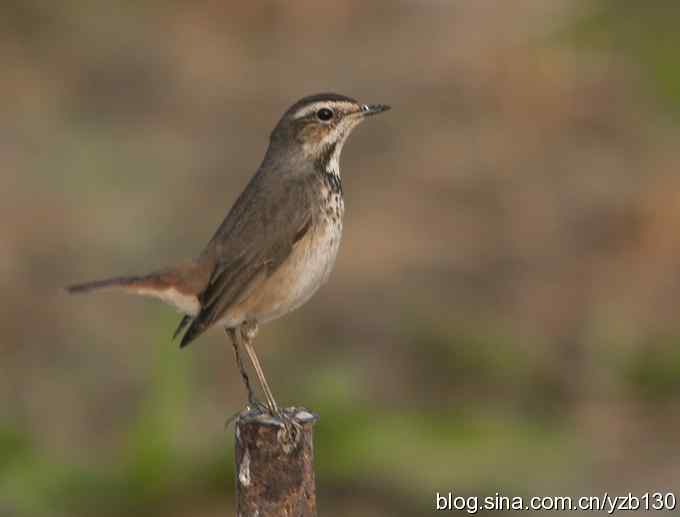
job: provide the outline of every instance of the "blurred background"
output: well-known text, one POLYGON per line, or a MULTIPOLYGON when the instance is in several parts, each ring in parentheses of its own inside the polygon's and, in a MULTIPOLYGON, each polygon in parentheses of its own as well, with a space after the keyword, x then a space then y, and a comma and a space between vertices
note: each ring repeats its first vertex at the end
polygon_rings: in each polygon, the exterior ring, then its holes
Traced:
POLYGON ((0 516, 124 516, 207 517, 233 514, 233 430, 224 421, 244 404, 245 396, 226 337, 216 330, 181 352, 170 338, 180 316, 158 302, 113 294, 68 298, 61 286, 110 275, 139 273, 191 257, 200 251, 262 159, 270 130, 286 107, 304 95, 330 90, 395 108, 361 127, 345 148, 342 164, 347 211, 343 244, 332 279, 306 307, 262 329, 256 344, 279 402, 308 406, 322 415, 315 434, 319 510, 325 516, 410 516, 431 514, 436 490, 464 495, 591 495, 676 489, 680 484, 680 325, 676 310, 680 301, 680 70, 678 63, 680 4, 676 1, 590 0, 254 2, 52 2, 5 0, 0 5, 1 116, 0 121, 0 284, 4 301, 0 316, 0 516))

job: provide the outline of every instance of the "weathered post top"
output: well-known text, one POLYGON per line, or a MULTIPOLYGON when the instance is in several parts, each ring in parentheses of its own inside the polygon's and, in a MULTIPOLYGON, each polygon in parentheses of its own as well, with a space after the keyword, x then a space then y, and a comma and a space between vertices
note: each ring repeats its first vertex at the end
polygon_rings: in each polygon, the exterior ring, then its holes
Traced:
POLYGON ((313 425, 319 417, 304 408, 291 407, 283 410, 287 424, 280 419, 257 411, 245 410, 239 414, 235 424, 236 444, 236 517, 316 517, 315 480, 313 466, 313 425))

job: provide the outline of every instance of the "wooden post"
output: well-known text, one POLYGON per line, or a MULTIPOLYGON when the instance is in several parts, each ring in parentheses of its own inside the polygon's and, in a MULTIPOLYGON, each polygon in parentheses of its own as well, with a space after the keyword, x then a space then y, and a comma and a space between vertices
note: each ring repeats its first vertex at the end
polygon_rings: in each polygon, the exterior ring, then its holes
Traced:
POLYGON ((315 480, 313 466, 313 426, 318 417, 305 409, 292 407, 282 411, 291 421, 285 426, 281 419, 255 411, 244 410, 237 418, 235 427, 236 441, 236 517, 316 517, 315 480))

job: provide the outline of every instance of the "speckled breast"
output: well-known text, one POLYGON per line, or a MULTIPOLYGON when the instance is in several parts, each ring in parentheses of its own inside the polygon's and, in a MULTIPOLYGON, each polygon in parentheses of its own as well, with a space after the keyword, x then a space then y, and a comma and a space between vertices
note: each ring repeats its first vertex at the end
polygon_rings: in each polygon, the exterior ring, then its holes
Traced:
POLYGON ((344 204, 339 177, 326 173, 320 185, 319 205, 315 213, 313 223, 308 232, 295 244, 291 253, 284 263, 269 277, 254 299, 249 300, 247 314, 242 315, 247 319, 255 319, 259 322, 265 323, 281 316, 301 306, 328 280, 336 259, 342 235, 344 208, 344 204))

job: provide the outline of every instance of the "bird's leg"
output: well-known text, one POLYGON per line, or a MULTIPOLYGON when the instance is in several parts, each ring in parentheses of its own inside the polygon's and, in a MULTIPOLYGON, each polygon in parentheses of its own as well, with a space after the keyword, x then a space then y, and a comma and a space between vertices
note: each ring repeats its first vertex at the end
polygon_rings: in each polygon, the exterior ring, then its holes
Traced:
POLYGON ((242 342, 242 335, 237 329, 229 328, 225 330, 231 339, 234 350, 236 361, 243 381, 247 391, 248 401, 249 405, 254 408, 261 409, 262 405, 255 397, 244 365, 241 358, 239 348, 242 342))
POLYGON ((267 381, 258 358, 252 345, 252 342, 257 334, 258 330, 258 324, 254 321, 246 321, 241 326, 241 331, 243 339, 243 345, 250 358, 259 380, 267 401, 267 405, 269 410, 272 415, 279 415, 280 413, 272 392, 267 381))
POLYGON ((288 447, 295 447, 299 444, 299 440, 302 435, 302 426, 292 417, 283 411, 280 411, 265 376, 258 358, 252 345, 252 343, 258 331, 258 324, 254 321, 247 321, 241 325, 241 329, 243 340, 243 344, 257 374, 264 393, 267 400, 267 404, 270 414, 279 418, 281 422, 282 426, 279 437, 281 443, 288 447))

